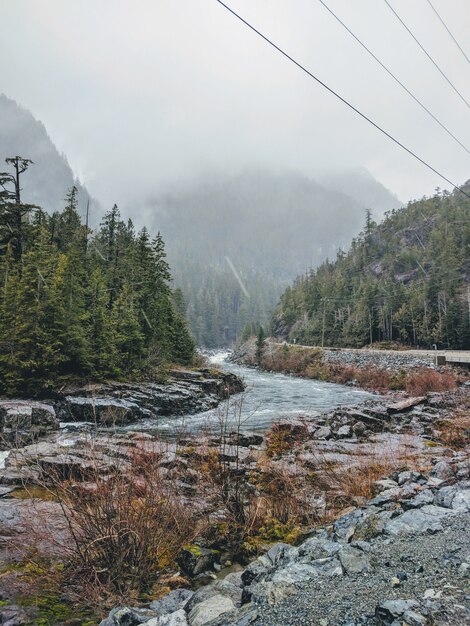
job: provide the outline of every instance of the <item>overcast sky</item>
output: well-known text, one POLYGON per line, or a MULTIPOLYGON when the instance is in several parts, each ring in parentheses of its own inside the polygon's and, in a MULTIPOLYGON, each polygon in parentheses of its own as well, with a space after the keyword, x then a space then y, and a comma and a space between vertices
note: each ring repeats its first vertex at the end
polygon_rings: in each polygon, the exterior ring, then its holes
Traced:
MULTIPOLYGON (((254 166, 297 169, 310 176, 323 169, 363 165, 404 201, 448 186, 379 133, 247 29, 214 0, 2 0, 0 47, 0 90, 30 110, 45 125, 51 137, 92 192, 105 203, 130 201, 162 189, 166 184, 213 170, 232 172, 254 166)), ((317 0, 226 0, 231 6, 362 111, 458 184, 470 178, 470 157, 419 108, 351 38, 317 0)), ((394 73, 466 144, 470 147, 470 111, 444 80, 382 0, 324 0, 394 73)), ((469 101, 470 97, 470 67, 424 0, 390 0, 392 5, 469 101)), ((466 0, 431 0, 452 32, 470 57, 470 2, 466 0)))

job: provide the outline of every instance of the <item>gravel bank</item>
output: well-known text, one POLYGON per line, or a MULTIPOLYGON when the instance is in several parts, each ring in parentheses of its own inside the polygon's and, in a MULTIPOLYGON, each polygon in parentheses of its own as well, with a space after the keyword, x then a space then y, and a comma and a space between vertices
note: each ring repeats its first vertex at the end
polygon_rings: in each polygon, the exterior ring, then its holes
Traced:
POLYGON ((412 616, 397 623, 412 626, 416 624, 446 624, 460 626, 470 623, 470 604, 469 573, 470 551, 469 512, 444 519, 442 531, 432 534, 399 536, 392 539, 380 537, 369 545, 368 553, 371 571, 333 579, 318 578, 298 585, 296 593, 276 606, 270 606, 266 599, 259 603, 258 617, 253 623, 259 626, 352 626, 357 624, 372 625, 379 623, 375 615, 377 605, 390 600, 414 600, 419 611, 427 621, 412 616), (421 613, 423 608, 428 610, 429 616, 421 613))

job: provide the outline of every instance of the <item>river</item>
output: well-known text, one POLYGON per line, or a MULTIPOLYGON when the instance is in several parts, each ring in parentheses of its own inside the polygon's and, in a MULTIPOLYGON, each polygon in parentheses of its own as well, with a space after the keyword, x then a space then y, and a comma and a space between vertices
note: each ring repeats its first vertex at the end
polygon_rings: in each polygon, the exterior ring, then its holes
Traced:
MULTIPOLYGON (((233 397, 214 410, 181 417, 162 417, 157 421, 151 420, 139 422, 138 428, 151 433, 157 432, 171 434, 185 432, 196 432, 202 430, 213 432, 219 430, 221 422, 241 423, 242 429, 248 431, 266 431, 275 421, 303 416, 314 416, 341 406, 350 406, 359 404, 365 400, 375 398, 370 393, 348 386, 307 379, 276 373, 265 372, 237 365, 226 361, 228 352, 219 352, 209 358, 211 365, 231 372, 244 379, 246 391, 233 397)), ((135 431, 137 425, 133 424, 124 429, 135 431)))

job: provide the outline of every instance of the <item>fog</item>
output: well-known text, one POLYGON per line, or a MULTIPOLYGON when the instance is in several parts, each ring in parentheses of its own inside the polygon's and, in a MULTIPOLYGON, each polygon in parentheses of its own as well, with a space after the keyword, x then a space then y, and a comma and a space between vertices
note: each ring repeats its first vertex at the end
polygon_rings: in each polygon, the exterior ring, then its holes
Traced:
MULTIPOLYGON (((66 154, 75 173, 105 205, 117 201, 132 208, 132 203, 162 190, 170 184, 216 170, 229 175, 251 167, 295 169, 308 176, 356 166, 365 167, 402 200, 431 193, 436 186, 449 186, 379 133, 247 29, 214 0, 99 0, 68 1, 58 0, 17 0, 2 3, 2 35, 0 39, 2 91, 32 111, 45 125, 57 148, 66 154)), ((230 0, 229 4, 334 89, 448 177, 459 184, 470 177, 470 157, 401 90, 316 0, 230 0)), ((469 110, 439 74, 382 0, 327 0, 330 7, 416 95, 465 143, 470 144, 469 110)), ((390 0, 397 11, 459 89, 470 99, 470 68, 425 0, 390 0)), ((470 23, 470 4, 465 0, 434 0, 434 4, 461 45, 467 46, 470 23)))

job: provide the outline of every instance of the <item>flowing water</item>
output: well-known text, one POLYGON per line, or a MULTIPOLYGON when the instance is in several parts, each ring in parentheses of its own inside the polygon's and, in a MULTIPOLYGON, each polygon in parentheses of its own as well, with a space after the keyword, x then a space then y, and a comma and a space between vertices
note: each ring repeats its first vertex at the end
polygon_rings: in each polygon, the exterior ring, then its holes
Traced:
MULTIPOLYGON (((282 419, 304 416, 314 416, 341 406, 352 406, 375 397, 371 394, 348 386, 294 377, 282 374, 265 372, 237 365, 225 360, 229 353, 219 352, 209 358, 211 364, 241 377, 245 381, 246 391, 242 394, 236 395, 216 409, 202 413, 180 417, 162 417, 157 420, 139 421, 138 428, 148 432, 168 433, 204 430, 215 431, 219 429, 221 421, 227 419, 232 422, 240 421, 244 431, 263 431, 269 428, 272 423, 282 419)), ((135 432, 137 424, 124 428, 135 432)))

